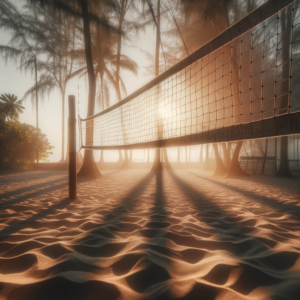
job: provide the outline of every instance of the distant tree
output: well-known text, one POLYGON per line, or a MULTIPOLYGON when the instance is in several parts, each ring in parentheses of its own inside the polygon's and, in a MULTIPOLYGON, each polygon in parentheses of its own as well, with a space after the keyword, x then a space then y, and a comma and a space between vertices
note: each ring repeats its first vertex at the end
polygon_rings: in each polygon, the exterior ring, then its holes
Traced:
POLYGON ((26 107, 22 106, 22 100, 18 100, 18 97, 12 94, 1 94, 0 97, 0 102, 1 100, 3 104, 0 108, 1 109, 3 114, 9 119, 11 120, 15 120, 19 118, 19 114, 22 113, 25 108, 26 107))
MULTIPOLYGON (((12 4, 10 0, 1 0, 0 5, 0 28, 11 33, 12 37, 7 45, 0 45, 0 54, 4 57, 5 61, 10 60, 16 62, 20 59, 20 69, 23 69, 23 65, 29 66, 32 64, 34 65, 35 73, 35 83, 37 86, 37 74, 36 55, 29 40, 28 34, 28 28, 24 19, 24 15, 20 12, 16 6, 12 4)), ((38 96, 36 91, 36 126, 38 129, 38 96)))
MULTIPOLYGON (((29 96, 33 97, 37 92, 43 100, 45 95, 58 88, 61 95, 62 111, 62 136, 61 161, 64 161, 65 155, 65 96, 67 84, 71 78, 71 73, 73 72, 74 64, 73 58, 69 52, 74 49, 76 36, 76 25, 69 16, 64 16, 61 12, 53 10, 51 7, 41 9, 39 6, 29 6, 31 13, 25 18, 28 34, 32 42, 34 51, 41 56, 37 63, 37 68, 39 72, 39 77, 37 83, 28 89, 24 95, 24 99, 29 96)), ((29 62, 22 64, 27 68, 31 68, 34 66, 29 62)))
POLYGON ((35 84, 27 90, 23 98, 26 99, 29 95, 36 106, 36 125, 38 129, 38 93, 43 100, 45 94, 48 94, 56 88, 60 90, 62 97, 62 162, 64 158, 64 116, 65 94, 66 86, 72 71, 73 63, 71 59, 68 55, 69 48, 74 47, 75 39, 75 26, 70 17, 63 16, 61 13, 55 11, 50 7, 46 9, 31 5, 20 11, 7 0, 3 0, 2 4, 0 4, 0 26, 11 33, 11 39, 7 45, 0 45, 0 52, 6 61, 9 59, 15 62, 20 61, 19 69, 35 73, 35 84))
MULTIPOLYGON (((185 22, 183 30, 186 36, 187 44, 188 48, 195 50, 219 34, 235 22, 241 19, 246 14, 252 11, 252 10, 263 1, 257 0, 238 1, 234 0, 205 0, 201 1, 193 0, 180 0, 185 22), (203 30, 204 26, 207 30, 203 30)), ((230 164, 227 172, 221 159, 220 158, 218 147, 214 146, 216 161, 216 174, 230 176, 241 176, 246 174, 241 168, 238 159, 240 150, 243 144, 243 141, 237 141, 232 158, 230 159, 230 155, 232 143, 223 144, 223 149, 225 161, 225 165, 228 166, 229 160, 230 164)), ((240 113, 238 108, 240 103, 239 90, 233 97, 233 100, 237 108, 234 116, 237 120, 240 113)), ((232 72, 239 72, 233 69, 232 72)))
POLYGON ((51 146, 45 134, 42 133, 40 129, 36 129, 34 126, 17 121, 10 120, 0 124, 0 169, 13 170, 23 170, 30 169, 32 165, 37 159, 37 147, 39 150, 39 159, 45 162, 52 153, 51 151, 54 146, 51 146))
POLYGON ((21 104, 21 100, 17 101, 17 96, 6 94, 0 96, 0 169, 22 170, 29 169, 37 159, 37 149, 39 149, 39 158, 45 161, 52 153, 51 151, 53 147, 50 145, 46 135, 42 133, 40 129, 36 129, 34 126, 27 124, 18 122, 19 114, 23 112, 24 108, 21 104))

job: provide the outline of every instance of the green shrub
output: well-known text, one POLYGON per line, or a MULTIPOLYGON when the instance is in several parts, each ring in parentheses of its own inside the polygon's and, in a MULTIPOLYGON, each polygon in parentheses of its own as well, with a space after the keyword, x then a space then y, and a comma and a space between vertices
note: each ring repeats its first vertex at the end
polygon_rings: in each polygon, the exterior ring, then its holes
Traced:
POLYGON ((30 169, 32 165, 37 159, 37 149, 38 153, 39 161, 46 161, 47 159, 52 153, 53 146, 51 146, 45 134, 42 133, 40 129, 37 129, 31 125, 14 120, 10 120, 6 121, 2 118, 0 118, 0 169, 5 170, 25 170, 30 169))

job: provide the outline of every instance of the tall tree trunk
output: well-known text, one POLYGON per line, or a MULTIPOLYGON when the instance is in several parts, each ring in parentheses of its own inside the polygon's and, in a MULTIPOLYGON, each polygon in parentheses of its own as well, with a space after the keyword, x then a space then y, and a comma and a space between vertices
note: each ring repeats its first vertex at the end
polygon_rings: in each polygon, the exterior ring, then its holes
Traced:
POLYGON ((103 159, 104 152, 102 149, 100 155, 99 163, 102 164, 104 163, 104 157, 103 159))
MULTIPOLYGON (((36 56, 35 58, 35 85, 36 101, 36 123, 37 133, 38 131, 39 126, 38 123, 38 94, 37 77, 37 65, 36 56)), ((36 149, 36 155, 37 165, 39 162, 39 151, 37 147, 36 149)))
POLYGON ((203 149, 204 145, 202 143, 200 146, 200 153, 199 158, 200 168, 204 167, 203 166, 203 149))
POLYGON ((171 165, 169 161, 167 153, 167 149, 165 148, 163 149, 164 159, 164 167, 167 169, 172 169, 171 165))
MULTIPOLYGON (((65 140, 64 136, 65 132, 64 120, 65 110, 65 94, 62 90, 61 92, 62 96, 62 145, 61 160, 59 161, 64 162, 65 160, 65 140)), ((67 147, 67 153, 69 149, 67 147)), ((68 141, 67 142, 68 144, 68 141)))
POLYGON ((276 175, 276 176, 281 177, 293 178, 294 177, 291 173, 289 168, 288 151, 288 138, 287 136, 283 136, 281 137, 280 150, 280 158, 279 169, 276 175))
MULTIPOLYGON (((96 87, 94 68, 93 64, 91 42, 90 25, 88 7, 86 0, 80 0, 81 5, 83 21, 84 36, 85 50, 85 54, 87 66, 88 80, 89 84, 88 103, 87 117, 88 117, 94 114, 95 103, 96 87)), ((82 166, 77 176, 86 176, 94 178, 101 176, 101 175, 95 163, 92 150, 86 150, 85 148, 84 158, 82 166)), ((88 137, 88 130, 86 133, 88 137)))
POLYGON ((133 161, 133 156, 132 149, 130 149, 130 151, 129 162, 132 163, 133 161))
MULTIPOLYGON (((120 58, 121 54, 122 38, 121 34, 118 35, 117 46, 117 54, 116 75, 116 83, 117 101, 121 101, 120 79, 120 58)), ((125 2, 124 0, 121 0, 121 9, 119 19, 119 23, 118 27, 119 31, 121 31, 126 11, 126 7, 125 2)), ((121 125, 123 133, 123 139, 125 144, 127 144, 127 135, 126 130, 124 126, 123 107, 121 107, 121 125)), ((125 169, 129 167, 129 163, 127 154, 127 150, 125 150, 125 153, 123 162, 122 169, 125 169)))
POLYGON ((226 173, 226 177, 237 177, 244 176, 249 175, 241 169, 238 159, 239 158, 239 154, 243 144, 243 141, 238 141, 232 157, 231 164, 227 174, 226 173))
POLYGON ((122 164, 123 160, 122 151, 120 150, 118 150, 119 156, 118 162, 120 163, 121 162, 122 164))
POLYGON ((230 168, 231 160, 230 156, 231 148, 231 144, 232 146, 231 142, 227 142, 227 146, 226 148, 226 143, 222 143, 222 145, 224 156, 224 166, 228 169, 230 168))
POLYGON ((148 153, 147 159, 147 163, 149 163, 150 157, 150 151, 148 147, 147 151, 148 149, 147 153, 148 153))
MULTIPOLYGON (((118 101, 121 101, 120 81, 120 58, 121 54, 122 38, 121 34, 118 35, 117 51, 117 55, 116 74, 116 85, 118 101)), ((119 22, 118 28, 120 32, 122 29, 122 28, 124 17, 126 7, 125 6, 125 1, 123 0, 121 0, 121 8, 119 22)))
MULTIPOLYGON (((155 76, 157 77, 159 74, 159 58, 160 38, 160 0, 158 0, 157 3, 157 13, 156 40, 156 44, 155 65, 155 76)), ((161 162, 160 157, 161 155, 160 148, 156 148, 158 149, 155 149, 155 153, 153 165, 151 170, 154 172, 158 172, 162 170, 161 162)), ((155 112, 157 115, 157 119, 158 119, 156 123, 158 139, 160 139, 160 134, 161 130, 160 125, 161 127, 161 122, 158 111, 158 103, 155 112)), ((157 94, 159 94, 159 84, 157 87, 157 94)), ((158 99, 155 100, 158 101, 158 99)))
MULTIPOLYGON (((68 163, 69 161, 69 131, 67 128, 67 143, 66 147, 67 145, 66 150, 66 155, 65 158, 66 156, 65 161, 66 162, 68 163)), ((68 118, 68 125, 69 123, 69 116, 68 118)))
POLYGON ((266 138, 265 149, 263 162, 262 166, 261 175, 265 174, 264 173, 266 161, 268 148, 268 138, 266 138))
POLYGON ((220 156, 219 154, 218 147, 216 143, 213 144, 213 145, 215 156, 216 163, 216 167, 215 171, 214 176, 222 176, 226 175, 227 171, 227 170, 224 166, 220 156))
POLYGON ((127 169, 130 167, 129 163, 128 152, 126 148, 124 151, 124 158, 123 163, 120 169, 122 170, 127 169))
POLYGON ((161 161, 160 160, 160 149, 158 148, 154 150, 156 151, 155 152, 153 165, 151 171, 155 173, 158 172, 162 171, 161 161))
POLYGON ((204 166, 204 171, 208 171, 209 169, 209 144, 204 145, 206 146, 205 149, 206 147, 206 152, 204 166))
POLYGON ((186 168, 188 165, 188 157, 187 150, 187 146, 185 146, 185 158, 186 162, 185 160, 186 168))
MULTIPOLYGON (((283 136, 281 137, 280 150, 280 158, 279 169, 276 175, 277 176, 290 178, 294 177, 291 173, 289 169, 288 152, 288 138, 287 136, 283 136)), ((288 24, 285 20, 285 18, 281 18, 280 27, 281 25, 281 32, 283 32, 288 29, 288 24)), ((283 53, 282 51, 282 55, 284 55, 283 53)))

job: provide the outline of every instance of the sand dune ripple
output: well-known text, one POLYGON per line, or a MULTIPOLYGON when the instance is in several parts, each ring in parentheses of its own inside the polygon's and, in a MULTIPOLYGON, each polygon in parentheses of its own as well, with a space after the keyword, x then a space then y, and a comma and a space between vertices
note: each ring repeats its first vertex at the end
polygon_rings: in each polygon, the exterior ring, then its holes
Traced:
POLYGON ((300 225, 299 182, 267 177, 251 177, 246 180, 215 178, 205 172, 170 170, 154 175, 143 169, 115 172, 104 172, 102 177, 96 180, 78 180, 78 198, 75 202, 67 199, 67 172, 28 172, 6 177, 0 175, 0 299, 11 300, 82 300, 111 300, 170 299, 239 300, 244 299, 297 300, 300 294, 300 225))

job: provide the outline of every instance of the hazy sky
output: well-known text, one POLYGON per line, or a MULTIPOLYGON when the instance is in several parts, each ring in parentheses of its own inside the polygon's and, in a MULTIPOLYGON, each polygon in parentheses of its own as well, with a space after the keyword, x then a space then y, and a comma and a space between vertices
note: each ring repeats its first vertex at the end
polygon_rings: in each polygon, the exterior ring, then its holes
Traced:
MULTIPOLYGON (((62 113, 60 92, 56 90, 43 100, 39 98, 39 127, 47 136, 50 144, 54 146, 53 153, 49 160, 52 161, 58 161, 61 157, 61 131, 62 113)), ((139 67, 139 76, 132 75, 131 73, 124 71, 121 74, 129 95, 137 89, 149 81, 152 77, 144 75, 144 68, 148 63, 140 48, 154 54, 155 48, 155 34, 152 30, 148 30, 135 43, 136 48, 130 47, 123 47, 122 53, 128 55, 138 63, 139 67)), ((6 63, 0 55, 0 94, 4 93, 15 94, 18 98, 22 98, 24 94, 34 83, 34 74, 26 73, 23 71, 18 70, 18 65, 10 61, 6 63)), ((69 82, 67 86, 65 108, 65 142, 66 144, 67 124, 67 95, 75 95, 77 104, 78 86, 79 84, 79 110, 82 118, 86 117, 88 88, 87 80, 75 78, 69 82)), ((26 123, 36 126, 36 115, 35 104, 32 105, 30 97, 24 103, 25 109, 24 113, 20 115, 20 121, 26 123)), ((10 37, 9 33, 0 29, 0 44, 5 46, 8 42, 10 37)), ((25 1, 23 0, 14 0, 13 2, 20 8, 25 1)), ((114 93, 112 93, 112 105, 116 101, 114 93)), ((95 111, 99 111, 98 107, 95 111)))

